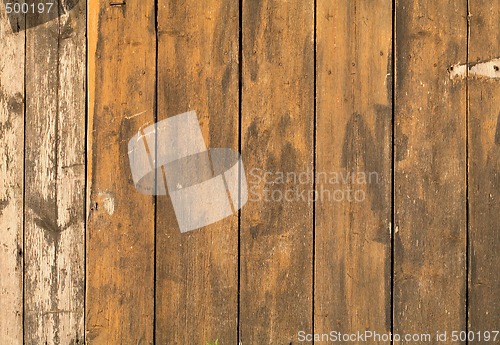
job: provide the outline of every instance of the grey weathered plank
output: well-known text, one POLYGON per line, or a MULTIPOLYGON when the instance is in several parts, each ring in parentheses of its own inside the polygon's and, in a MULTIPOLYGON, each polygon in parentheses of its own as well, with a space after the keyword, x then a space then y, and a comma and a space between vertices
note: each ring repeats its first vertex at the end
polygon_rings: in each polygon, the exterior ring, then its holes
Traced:
MULTIPOLYGON (((158 16, 158 121, 191 110, 196 110, 207 148, 217 147, 238 149, 238 48, 239 3, 233 0, 188 0, 181 3, 174 0, 160 0, 158 16)), ((204 344, 218 340, 220 344, 237 344, 238 249, 238 216, 232 216, 213 224, 181 235, 169 196, 159 196, 157 210, 156 342, 160 344, 204 344)))
POLYGON ((89 148, 87 206, 86 340, 91 344, 153 344, 154 311, 154 197, 140 193, 134 188, 128 157, 128 142, 141 127, 154 122, 156 46, 155 9, 153 0, 113 2, 101 0, 89 2, 89 21, 88 25, 89 41, 88 63, 89 89, 88 144, 89 148))
POLYGON ((466 323, 466 138, 466 84, 452 82, 446 68, 456 63, 465 62, 467 55, 467 2, 463 0, 433 1, 421 1, 398 0, 396 4, 396 55, 395 116, 395 183, 394 314, 394 333, 429 333, 433 336, 439 331, 448 333, 465 329, 466 323))
MULTIPOLYGON (((44 24, 26 31, 26 93, 25 216, 25 342, 31 344, 75 344, 84 342, 84 225, 85 163, 85 42, 86 4, 82 0, 72 11, 44 24)), ((27 22, 38 19, 27 15, 27 22)))
MULTIPOLYGON (((471 76, 468 80, 469 88, 469 187, 470 217, 469 240, 469 298, 468 302, 469 330, 474 332, 500 330, 500 282, 498 273, 500 265, 500 103, 500 63, 488 65, 490 77, 471 76)), ((469 63, 471 67, 477 63, 485 63, 500 56, 500 1, 472 0, 469 3, 470 18, 469 63)), ((480 343, 477 332, 473 343, 480 343)))
POLYGON ((368 330, 384 333, 391 331, 391 237, 392 101, 392 3, 382 0, 378 1, 318 1, 317 16, 317 164, 316 181, 319 198, 316 205, 315 278, 315 333, 325 333, 331 330, 347 333, 368 330), (349 177, 347 181, 337 180, 333 176, 349 177))
MULTIPOLYGON (((0 4, 0 134, 0 340, 7 344, 18 345, 23 344, 23 212, 24 126, 24 68, 25 38, 24 31, 13 33, 2 2, 0 4)), ((24 29, 24 17, 15 22, 20 28, 24 29)))
POLYGON ((264 183, 262 174, 268 171, 272 173, 313 173, 314 88, 314 0, 262 1, 244 0, 242 11, 242 151, 250 190, 250 199, 241 212, 240 339, 243 344, 284 344, 295 343, 300 330, 311 333, 312 329, 312 271, 313 205, 312 200, 297 198, 289 201, 279 197, 279 193, 297 187, 311 192, 313 185, 311 177, 303 183, 264 183), (275 198, 266 198, 264 189, 275 192, 275 198))

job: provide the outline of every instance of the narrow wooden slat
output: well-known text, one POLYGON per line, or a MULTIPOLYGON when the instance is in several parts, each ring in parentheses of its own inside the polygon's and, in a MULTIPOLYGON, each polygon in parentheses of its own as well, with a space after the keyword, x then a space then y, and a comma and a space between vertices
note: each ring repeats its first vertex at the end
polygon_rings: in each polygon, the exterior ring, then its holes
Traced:
POLYGON ((242 49, 243 53, 242 80, 242 150, 250 191, 248 204, 243 208, 241 218, 241 244, 240 339, 243 344, 283 344, 296 343, 299 330, 310 333, 312 329, 312 272, 313 204, 309 197, 313 184, 314 62, 314 1, 304 0, 280 1, 262 1, 244 0, 242 12, 242 49), (281 173, 302 174, 302 183, 289 179, 288 183, 272 183, 281 173), (304 198, 293 193, 297 188, 304 193, 304 198), (272 173, 272 178, 264 180, 266 172, 272 173))
MULTIPOLYGON (((497 78, 481 77, 469 77, 469 198, 470 202, 469 257, 469 298, 468 303, 469 331, 500 331, 500 282, 498 275, 500 264, 500 187, 500 78, 500 62, 489 66, 489 74, 497 78)), ((469 60, 471 66, 476 63, 486 63, 493 59, 500 59, 500 43, 498 39, 500 28, 500 5, 499 1, 471 0, 469 7, 470 15, 469 60)), ((479 343, 479 340, 485 340, 484 333, 476 334, 473 343, 479 343)), ((500 340, 499 334, 496 341, 500 340)))
POLYGON ((382 334, 391 331, 391 199, 392 139, 392 3, 382 1, 318 1, 317 18, 317 170, 316 174, 318 197, 316 212, 315 301, 315 333, 325 334, 332 330, 347 334, 368 330, 382 334))
MULTIPOLYGON (((12 32, 11 26, 4 8, 0 8, 0 138, 0 304, 0 338, 5 344, 19 345, 23 342, 23 209, 24 125, 24 69, 25 39, 24 31, 17 33, 12 32)), ((19 18, 18 24, 20 28, 24 30, 24 18, 19 18)))
MULTIPOLYGON (((196 110, 207 148, 215 147, 238 149, 238 38, 239 10, 238 1, 230 0, 190 0, 181 2, 174 0, 160 0, 158 4, 158 121, 192 110, 196 110)), ((181 234, 170 198, 166 196, 158 196, 157 219, 156 344, 202 344, 213 343, 217 338, 220 344, 237 344, 238 230, 238 220, 236 215, 197 230, 181 234)))
POLYGON ((467 1, 418 1, 398 0, 396 4, 396 64, 395 181, 394 332, 400 334, 429 333, 435 338, 437 332, 465 330, 466 318, 465 300, 466 294, 466 93, 465 84, 451 81, 447 68, 453 64, 465 62, 467 42, 467 1))
MULTIPOLYGON (((84 336, 84 259, 85 131, 85 41, 86 5, 83 0, 72 11, 44 24, 26 31, 27 40, 26 51, 26 108, 25 213, 25 342, 29 344, 82 344, 84 336)), ((38 18, 27 15, 27 23, 38 18)))
POLYGON ((128 142, 140 128, 154 122, 155 70, 156 61, 155 44, 155 9, 153 0, 113 2, 101 0, 90 2, 88 30, 89 40, 88 66, 89 84, 89 116, 88 133, 89 161, 88 165, 87 242, 86 340, 91 344, 153 344, 154 306, 154 196, 141 194, 134 188, 128 156, 128 142))

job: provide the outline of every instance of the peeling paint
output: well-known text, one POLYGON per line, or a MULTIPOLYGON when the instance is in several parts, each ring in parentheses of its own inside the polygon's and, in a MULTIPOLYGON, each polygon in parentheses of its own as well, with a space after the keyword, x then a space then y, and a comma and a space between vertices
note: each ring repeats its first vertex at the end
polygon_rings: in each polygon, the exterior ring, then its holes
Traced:
MULTIPOLYGON (((478 77, 494 79, 500 79, 500 58, 496 58, 486 62, 477 63, 468 65, 469 66, 468 77, 478 77)), ((448 67, 448 71, 451 80, 457 79, 461 80, 467 77, 467 64, 456 64, 448 67)))
POLYGON ((140 112, 133 115, 127 116, 126 115, 125 119, 129 120, 133 118, 137 117, 147 112, 147 110, 140 112))
POLYGON ((116 204, 114 196, 110 193, 108 192, 102 193, 104 192, 100 192, 98 195, 99 200, 98 201, 99 205, 102 205, 104 209, 109 215, 113 215, 115 211, 116 204))

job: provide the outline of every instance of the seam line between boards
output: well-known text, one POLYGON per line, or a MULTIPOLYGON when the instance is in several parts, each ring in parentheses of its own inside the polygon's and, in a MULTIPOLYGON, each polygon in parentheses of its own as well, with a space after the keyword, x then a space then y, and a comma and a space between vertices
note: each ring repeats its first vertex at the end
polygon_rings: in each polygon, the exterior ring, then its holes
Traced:
MULTIPOLYGON (((391 323, 390 321, 391 334, 394 334, 395 322, 394 289, 395 291, 395 239, 396 219, 395 215, 396 209, 395 177, 396 165, 395 155, 396 145, 395 135, 396 123, 396 67, 397 47, 396 43, 397 37, 397 28, 396 24, 397 16, 397 0, 392 0, 392 52, 391 65, 392 73, 391 78, 392 82, 391 99, 392 126, 391 131, 391 215, 390 250, 390 264, 391 268, 390 283, 390 315, 385 317, 390 317, 391 323)), ((394 340, 392 338, 390 344, 394 344, 394 340)))
MULTIPOLYGON (((238 29, 238 49, 239 53, 238 60, 238 150, 240 155, 242 155, 242 122, 243 120, 242 107, 243 74, 243 0, 239 0, 239 6, 238 10, 239 14, 238 29)), ((237 344, 241 343, 241 297, 241 235, 242 211, 241 207, 238 207, 238 215, 237 234, 238 238, 237 243, 237 300, 237 317, 236 332, 237 344)), ((241 168, 238 169, 239 178, 238 199, 239 199, 238 204, 241 205, 241 168)))
MULTIPOLYGON (((316 191, 317 187, 316 175, 317 173, 317 100, 317 27, 317 0, 314 0, 313 25, 313 75, 314 73, 313 82, 313 159, 313 190, 316 191)), ((317 205, 316 200, 314 197, 312 208, 312 288, 311 292, 312 294, 311 317, 312 335, 315 331, 315 294, 316 286, 315 282, 316 278, 315 270, 316 266, 316 210, 317 205)), ((315 343, 314 336, 313 338, 313 344, 315 343)))
MULTIPOLYGON (((470 214, 469 191, 469 122, 470 117, 469 86, 469 56, 470 34, 470 20, 469 16, 470 4, 469 0, 466 0, 466 59, 465 98, 466 109, 465 110, 465 179, 465 191, 466 197, 465 204, 465 216, 466 220, 465 229, 465 305, 465 326, 466 334, 468 334, 469 328, 469 282, 470 274, 469 270, 470 242, 469 232, 470 228, 470 214)), ((466 340, 466 344, 469 344, 469 340, 467 336, 466 340)))

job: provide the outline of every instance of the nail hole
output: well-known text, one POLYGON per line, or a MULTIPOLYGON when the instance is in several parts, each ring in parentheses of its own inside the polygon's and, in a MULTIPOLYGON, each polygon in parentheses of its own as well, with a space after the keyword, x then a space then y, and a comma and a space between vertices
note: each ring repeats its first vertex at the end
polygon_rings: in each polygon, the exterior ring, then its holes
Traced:
POLYGON ((499 66, 495 65, 493 66, 494 70, 498 72, 500 70, 499 66))

